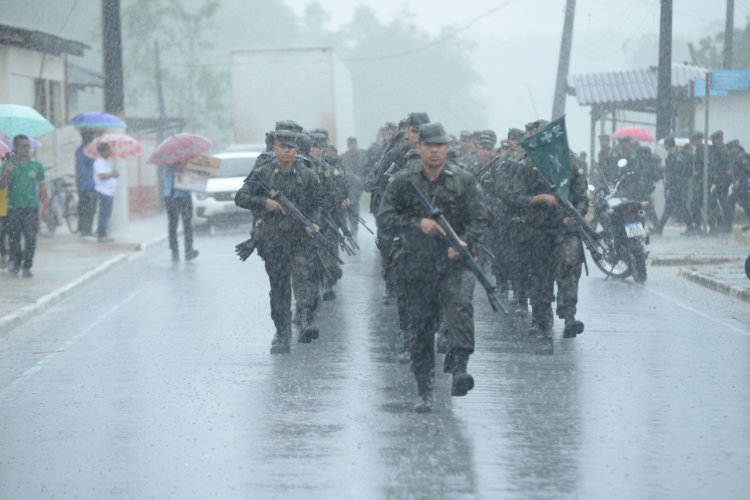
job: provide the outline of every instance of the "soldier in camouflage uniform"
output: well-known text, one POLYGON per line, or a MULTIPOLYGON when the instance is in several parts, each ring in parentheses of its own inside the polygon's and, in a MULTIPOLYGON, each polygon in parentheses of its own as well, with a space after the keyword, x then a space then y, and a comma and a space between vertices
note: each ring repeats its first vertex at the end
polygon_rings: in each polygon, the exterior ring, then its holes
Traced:
MULTIPOLYGON (((322 233, 327 240, 333 242, 337 241, 339 228, 348 233, 348 227, 343 213, 349 201, 347 197, 348 188, 346 178, 342 170, 331 162, 336 163, 339 159, 331 154, 323 155, 329 145, 326 135, 320 132, 310 133, 311 140, 310 159, 312 163, 312 168, 318 178, 320 189, 320 197, 319 202, 322 233)), ((321 285, 324 301, 335 300, 334 284, 342 277, 342 270, 336 258, 339 254, 339 249, 337 245, 334 250, 335 256, 330 254, 321 255, 323 263, 321 270, 321 285)))
POLYGON ((493 215, 492 223, 488 232, 487 240, 495 257, 492 266, 492 272, 496 280, 496 286, 500 295, 507 298, 509 290, 513 288, 517 299, 524 293, 520 291, 523 287, 519 283, 519 273, 515 272, 518 268, 512 233, 511 212, 503 199, 503 189, 509 182, 513 169, 514 163, 523 153, 518 142, 523 132, 518 129, 510 129, 508 133, 507 148, 498 158, 494 159, 480 179, 485 193, 488 205, 493 215))
POLYGON ((367 156, 366 152, 358 148, 357 140, 354 136, 347 139, 347 151, 341 155, 341 160, 347 177, 349 188, 348 198, 351 202, 347 210, 347 214, 351 228, 352 233, 356 234, 358 227, 359 209, 360 201, 363 191, 363 185, 367 172, 367 156))
POLYGON ((730 233, 733 219, 733 206, 730 210, 729 195, 729 189, 733 182, 731 165, 728 151, 724 143, 723 131, 719 130, 711 134, 710 138, 712 143, 709 147, 709 180, 710 184, 709 213, 709 222, 712 234, 730 233))
POLYGON ((315 323, 315 310, 318 304, 318 283, 314 271, 316 266, 312 260, 317 253, 307 229, 284 213, 278 203, 258 184, 257 179, 261 179, 273 189, 281 192, 303 213, 312 220, 317 219, 318 182, 314 173, 296 156, 297 140, 295 133, 285 130, 275 132, 274 159, 252 171, 235 197, 235 205, 252 211, 255 222, 253 238, 257 241, 257 253, 264 261, 270 284, 271 315, 276 329, 271 348, 271 354, 290 352, 292 314, 291 310, 292 286, 298 309, 301 309, 302 330, 298 338, 299 342, 308 343, 319 337, 319 331, 315 323))
POLYGON ((733 182, 732 193, 729 200, 733 217, 735 204, 739 204, 742 208, 749 219, 750 217, 750 157, 741 145, 738 140, 731 140, 727 145, 732 172, 733 182))
POLYGON ((664 139, 664 145, 667 152, 667 156, 665 160, 665 178, 664 182, 665 198, 665 207, 660 220, 660 232, 662 232, 665 225, 671 217, 675 217, 678 221, 683 222, 687 221, 688 217, 687 212, 687 198, 689 173, 689 166, 683 155, 682 151, 677 148, 675 140, 673 136, 669 136, 664 139))
MULTIPOLYGON (((577 287, 583 255, 575 219, 566 215, 560 207, 548 184, 537 170, 532 160, 526 155, 518 166, 505 191, 505 200, 525 223, 521 249, 528 257, 527 268, 531 270, 529 291, 532 308, 532 333, 545 337, 550 335, 553 324, 553 313, 551 305, 554 299, 554 282, 557 277, 559 290, 557 312, 559 316, 565 318, 565 337, 572 337, 583 330, 583 324, 575 319, 577 299, 577 287)), ((587 183, 584 169, 576 162, 572 162, 570 201, 582 215, 588 210, 587 183)), ((530 135, 547 125, 546 121, 541 120, 527 129, 530 135)))
POLYGON ((476 279, 466 266, 456 259, 458 255, 441 236, 443 230, 429 215, 410 183, 416 185, 433 204, 444 211, 444 215, 462 240, 474 254, 488 222, 488 215, 481 191, 474 177, 464 170, 446 162, 450 139, 440 123, 422 125, 420 129, 419 149, 421 161, 417 168, 408 168, 395 176, 387 186, 378 216, 384 229, 390 233, 399 235, 404 245, 404 264, 409 274, 406 284, 407 305, 414 334, 411 344, 411 366, 416 379, 419 399, 414 411, 431 412, 435 358, 434 335, 443 310, 447 329, 449 347, 445 360, 444 371, 452 373, 451 395, 462 396, 474 387, 474 379, 466 372, 469 356, 474 350, 473 292, 476 279))

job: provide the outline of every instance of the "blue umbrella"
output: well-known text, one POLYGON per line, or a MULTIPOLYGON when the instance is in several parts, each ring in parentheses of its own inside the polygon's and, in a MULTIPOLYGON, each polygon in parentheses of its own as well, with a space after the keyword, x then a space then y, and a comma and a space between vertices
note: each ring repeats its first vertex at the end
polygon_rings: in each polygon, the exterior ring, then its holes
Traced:
POLYGON ((56 129, 53 125, 37 111, 33 107, 11 104, 2 104, 0 107, 0 131, 11 137, 21 134, 33 137, 38 137, 46 134, 56 129))
POLYGON ((115 128, 126 129, 126 124, 116 116, 103 112, 97 111, 80 114, 74 117, 69 123, 77 128, 92 128, 96 129, 115 128))

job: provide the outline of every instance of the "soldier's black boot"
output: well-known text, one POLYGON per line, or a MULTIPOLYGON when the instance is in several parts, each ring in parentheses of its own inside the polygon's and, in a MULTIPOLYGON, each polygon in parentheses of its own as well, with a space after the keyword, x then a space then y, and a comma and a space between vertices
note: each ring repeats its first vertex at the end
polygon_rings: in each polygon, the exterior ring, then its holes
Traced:
POLYGON ((529 331, 530 334, 540 338, 550 337, 552 335, 553 317, 551 304, 543 303, 532 304, 532 325, 529 331))
POLYGON ((464 352, 452 352, 453 359, 452 362, 452 376, 451 395, 454 396, 465 396, 474 386, 474 379, 467 371, 467 367, 469 356, 469 354, 464 352))
POLYGON ((434 371, 431 370, 428 375, 422 374, 416 377, 417 381, 417 385, 418 397, 417 402, 414 407, 414 412, 419 413, 432 413, 434 377, 434 371))
POLYGON ((323 287, 322 300, 325 301, 330 301, 335 300, 336 296, 335 292, 333 289, 333 284, 325 284, 323 287))
POLYGON ((277 331, 272 341, 270 352, 272 354, 286 354, 290 352, 291 328, 290 326, 281 326, 277 331))
POLYGON ((566 338, 574 338, 579 334, 583 333, 584 329, 584 324, 581 320, 576 320, 574 315, 570 314, 565 317, 565 323, 563 337, 566 338))
POLYGON ((314 325, 315 314, 313 308, 302 308, 301 313, 302 329, 298 338, 298 342, 305 343, 309 343, 319 337, 319 331, 318 327, 314 325))

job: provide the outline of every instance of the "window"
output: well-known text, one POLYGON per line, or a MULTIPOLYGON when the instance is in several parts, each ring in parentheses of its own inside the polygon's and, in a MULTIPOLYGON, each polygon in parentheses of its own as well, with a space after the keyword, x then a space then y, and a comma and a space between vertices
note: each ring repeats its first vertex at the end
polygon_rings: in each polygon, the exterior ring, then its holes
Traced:
POLYGON ((48 119, 51 123, 57 127, 62 126, 64 121, 62 83, 58 81, 41 79, 37 78, 34 85, 35 91, 35 109, 48 119))

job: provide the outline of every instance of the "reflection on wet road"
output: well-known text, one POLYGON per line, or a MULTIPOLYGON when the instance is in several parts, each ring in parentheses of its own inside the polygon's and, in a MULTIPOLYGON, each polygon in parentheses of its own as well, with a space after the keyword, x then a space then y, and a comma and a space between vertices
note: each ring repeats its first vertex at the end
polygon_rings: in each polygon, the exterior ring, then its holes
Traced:
POLYGON ((418 416, 410 411, 417 390, 407 367, 396 362, 396 306, 383 304, 376 253, 370 235, 360 232, 361 254, 347 260, 335 303, 324 303, 320 314, 321 340, 308 345, 293 343, 291 356, 269 356, 272 325, 268 311, 268 282, 257 255, 241 264, 232 249, 245 235, 226 233, 198 239, 199 260, 172 266, 167 249, 159 248, 101 278, 40 317, 0 338, 0 498, 744 498, 750 489, 750 397, 750 313, 743 304, 677 280, 673 269, 652 268, 647 286, 605 280, 595 272, 582 280, 580 316, 586 323, 586 333, 573 340, 562 340, 559 322, 553 339, 539 340, 525 334, 528 318, 493 315, 482 292, 476 294, 477 349, 468 366, 478 385, 466 398, 450 398, 449 377, 437 369, 434 414, 418 416))

